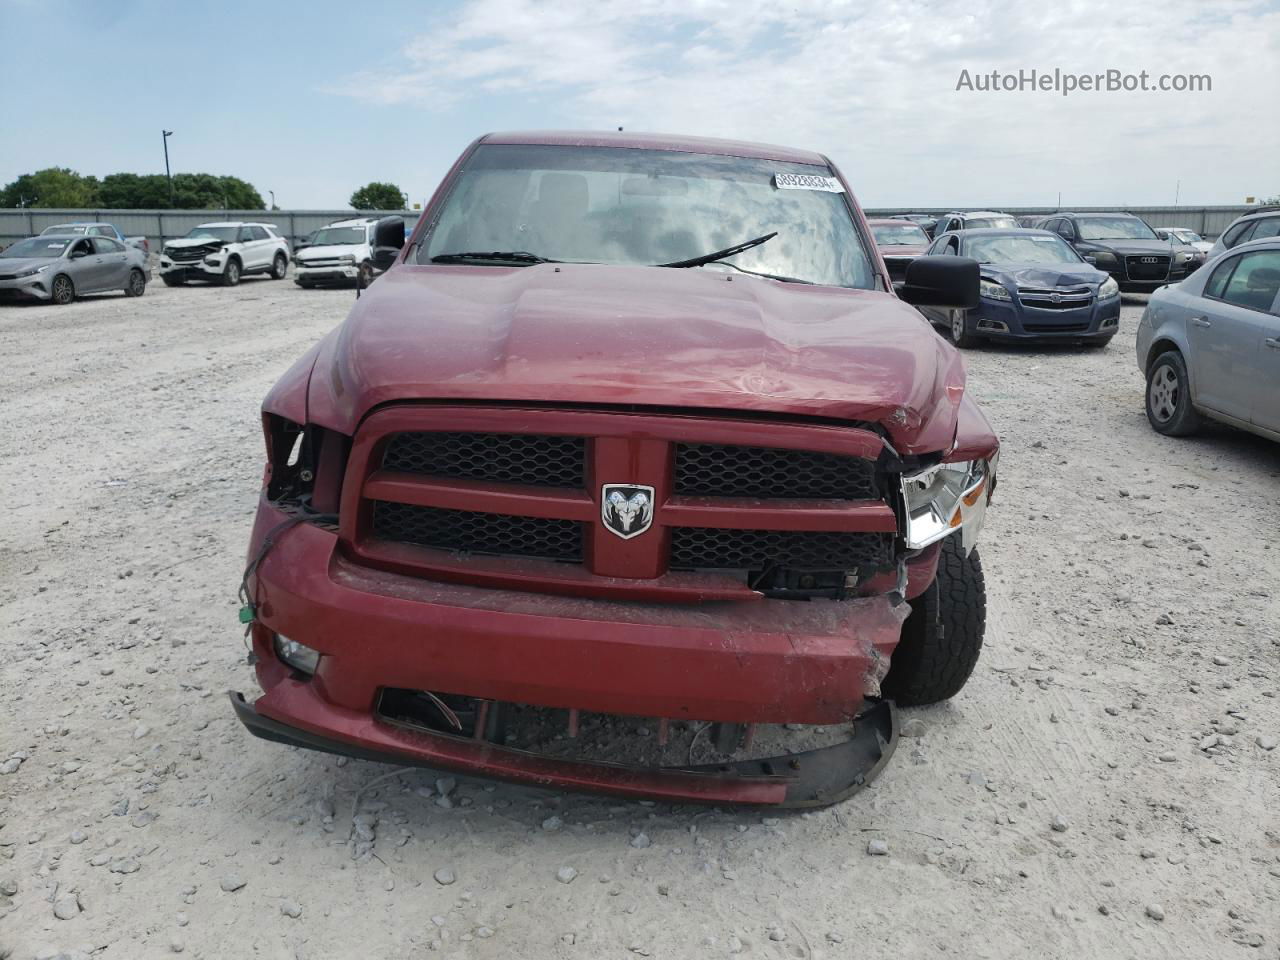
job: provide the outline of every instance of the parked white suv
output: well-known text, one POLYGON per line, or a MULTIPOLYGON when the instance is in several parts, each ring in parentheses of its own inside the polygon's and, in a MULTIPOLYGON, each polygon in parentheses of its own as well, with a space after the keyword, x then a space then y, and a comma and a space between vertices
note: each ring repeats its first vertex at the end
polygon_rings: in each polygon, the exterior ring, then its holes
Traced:
POLYGON ((374 232, 378 220, 374 218, 358 218, 333 222, 311 234, 295 253, 295 283, 304 288, 322 284, 354 282, 364 286, 379 272, 373 265, 374 232))
POLYGON ((239 222, 217 222, 200 225, 192 229, 185 238, 167 241, 160 256, 159 273, 166 286, 176 286, 192 279, 220 282, 230 287, 238 284, 243 276, 266 273, 274 279, 282 279, 286 274, 290 253, 288 242, 279 233, 275 224, 239 222))

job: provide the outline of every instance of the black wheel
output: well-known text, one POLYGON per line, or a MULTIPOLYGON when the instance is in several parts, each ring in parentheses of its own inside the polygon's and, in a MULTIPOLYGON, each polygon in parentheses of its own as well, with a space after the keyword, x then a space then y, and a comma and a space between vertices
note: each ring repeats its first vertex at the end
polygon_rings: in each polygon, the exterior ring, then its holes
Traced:
POLYGON ((162 280, 166 286, 173 287, 181 286, 185 284, 185 280, 181 278, 168 275, 162 275, 162 280))
POLYGON ((968 348, 977 345, 979 338, 972 333, 972 329, 965 310, 952 310, 951 319, 948 331, 951 342, 958 348, 968 348))
POLYGON ((72 303, 75 298, 75 291, 74 284, 70 278, 64 274, 59 274, 53 281, 51 289, 51 296, 52 302, 58 305, 66 305, 72 303))
POLYGON ((1194 433, 1201 425, 1202 419, 1192 406, 1187 368, 1182 356, 1177 350, 1170 350, 1157 357, 1148 370, 1145 408, 1148 420, 1154 430, 1167 436, 1184 436, 1194 433))
POLYGON ((233 258, 228 261, 221 278, 222 285, 232 287, 239 284, 241 276, 241 268, 239 260, 233 258))
POLYGON ((882 692, 904 706, 931 704, 953 697, 969 679, 980 654, 985 628, 985 581, 976 549, 965 557, 957 534, 942 542, 936 579, 923 594, 910 601, 913 610, 904 625, 900 642, 892 654, 889 673, 882 685, 882 692))
POLYGON ((286 256, 282 253, 278 253, 273 260, 273 264, 270 276, 273 279, 279 280, 285 277, 287 270, 288 261, 286 256))
POLYGON ((141 270, 134 268, 130 273, 127 285, 124 290, 125 296, 138 297, 144 294, 146 286, 146 278, 141 270))

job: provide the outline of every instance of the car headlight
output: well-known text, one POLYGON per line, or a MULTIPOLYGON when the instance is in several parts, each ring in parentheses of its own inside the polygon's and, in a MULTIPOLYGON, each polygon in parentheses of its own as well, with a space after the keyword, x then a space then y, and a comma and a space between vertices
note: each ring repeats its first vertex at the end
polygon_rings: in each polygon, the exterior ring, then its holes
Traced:
POLYGON ((42 266, 29 269, 21 273, 17 274, 17 278, 25 278, 34 276, 47 270, 51 265, 47 264, 42 266))
POLYGON ((965 552, 971 550, 984 522, 986 508, 994 488, 997 454, 990 459, 942 463, 918 472, 901 476, 906 519, 905 541, 908 549, 922 549, 959 530, 965 552))
POLYGON ((1119 294, 1119 287, 1114 278, 1109 277, 1100 285, 1098 295, 1099 299, 1108 299, 1119 294))
POLYGON ((1118 263, 1116 256, 1110 252, 1096 251, 1088 254, 1093 257, 1095 265, 1101 268, 1116 267, 1118 263))
POLYGON ((347 255, 339 258, 340 262, 345 264, 352 265, 356 264, 356 257, 351 255, 347 255))
POLYGON ((279 659, 297 671, 311 675, 315 673, 321 654, 317 651, 282 635, 276 634, 274 641, 275 652, 279 659))
POLYGON ((1010 293, 1003 285, 984 278, 980 280, 980 296, 986 298, 991 299, 1008 301, 1012 299, 1010 293))
POLYGON ((1194 259, 1194 254, 1187 252, 1182 252, 1177 255, 1180 262, 1188 262, 1194 259))

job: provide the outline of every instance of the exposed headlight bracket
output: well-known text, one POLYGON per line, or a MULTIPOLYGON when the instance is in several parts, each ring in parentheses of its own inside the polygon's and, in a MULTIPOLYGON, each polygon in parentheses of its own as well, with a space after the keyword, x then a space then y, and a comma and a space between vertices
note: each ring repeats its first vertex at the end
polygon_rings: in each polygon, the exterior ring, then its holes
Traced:
POLYGON ((903 474, 901 480, 905 522, 905 545, 908 550, 922 549, 957 531, 961 533, 962 545, 967 554, 972 548, 985 519, 985 512, 994 486, 996 459, 994 455, 989 461, 984 459, 937 464, 914 473, 903 474))

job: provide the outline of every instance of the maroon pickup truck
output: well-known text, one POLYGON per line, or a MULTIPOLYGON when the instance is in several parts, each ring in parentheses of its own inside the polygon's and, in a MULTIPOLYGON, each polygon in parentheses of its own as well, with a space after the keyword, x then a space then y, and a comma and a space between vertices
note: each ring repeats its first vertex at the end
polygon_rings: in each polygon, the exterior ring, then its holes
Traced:
POLYGON ((879 771, 897 744, 896 705, 933 702, 958 692, 979 657, 985 618, 983 577, 973 545, 994 487, 998 439, 966 391, 963 361, 910 304, 976 306, 979 266, 957 256, 912 262, 897 293, 848 184, 826 157, 807 151, 733 141, 631 134, 534 133, 485 136, 470 146, 444 179, 407 243, 398 217, 375 230, 385 275, 359 299, 346 321, 291 367, 263 403, 267 463, 241 593, 262 697, 231 696, 240 719, 258 737, 374 760, 459 770, 534 784, 676 800, 814 806, 846 797, 879 771))

